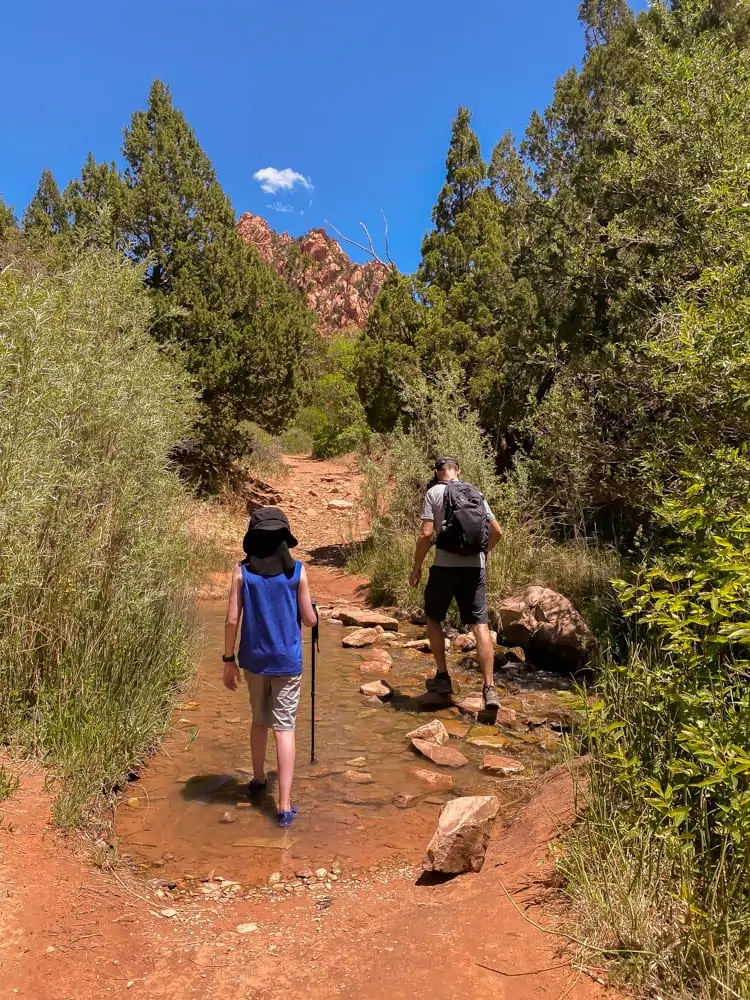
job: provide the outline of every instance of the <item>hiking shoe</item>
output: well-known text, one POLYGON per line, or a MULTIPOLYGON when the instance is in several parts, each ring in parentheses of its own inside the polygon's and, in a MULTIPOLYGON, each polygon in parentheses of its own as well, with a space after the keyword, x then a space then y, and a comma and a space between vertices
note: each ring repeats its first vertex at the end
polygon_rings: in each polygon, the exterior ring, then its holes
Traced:
POLYGON ((453 692, 451 677, 447 671, 439 671, 430 679, 426 680, 426 688, 428 692, 445 695, 451 695, 453 692))
POLYGON ((491 709, 498 710, 500 707, 500 703, 495 686, 485 684, 483 687, 483 696, 486 709, 491 709))
POLYGON ((268 784, 267 779, 260 781, 254 778, 247 784, 247 791, 250 796, 256 796, 266 791, 268 784))
POLYGON ((292 825, 297 815, 297 808, 292 806, 290 810, 286 811, 278 811, 278 823, 280 827, 288 827, 292 825))

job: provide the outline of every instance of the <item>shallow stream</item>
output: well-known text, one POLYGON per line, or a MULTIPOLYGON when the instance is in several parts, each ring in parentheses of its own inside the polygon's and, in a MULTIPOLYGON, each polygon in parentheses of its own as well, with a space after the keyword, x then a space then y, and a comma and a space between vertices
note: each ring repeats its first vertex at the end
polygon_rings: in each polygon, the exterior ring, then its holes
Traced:
MULTIPOLYGON (((518 720, 507 726, 488 727, 454 706, 428 710, 418 699, 424 692, 424 679, 433 673, 431 657, 415 650, 389 647, 394 667, 385 677, 396 693, 389 702, 369 701, 358 689, 376 675, 361 673, 362 652, 342 648, 343 627, 323 621, 316 674, 316 763, 310 765, 310 632, 305 633, 305 673, 298 721, 297 766, 293 797, 300 814, 289 831, 276 826, 273 739, 269 739, 270 794, 259 804, 250 804, 245 789, 251 774, 249 743, 250 710, 245 684, 233 695, 222 686, 223 606, 211 603, 201 610, 204 651, 195 688, 176 713, 172 732, 141 778, 128 786, 118 811, 116 828, 120 853, 144 871, 174 878, 222 876, 248 885, 265 883, 270 873, 338 864, 350 871, 419 860, 434 829, 440 807, 451 795, 496 794, 501 800, 505 817, 527 796, 532 779, 561 757, 560 721, 571 701, 560 680, 512 669, 499 688, 503 706, 517 712, 518 720), (417 755, 403 735, 437 716, 451 731, 451 745, 460 749, 470 761, 460 769, 444 769, 417 755), (524 773, 498 777, 481 770, 482 758, 489 753, 501 753, 525 764, 524 773), (438 790, 413 773, 418 769, 452 775, 453 789, 438 790)), ((451 671, 463 694, 477 694, 482 687, 479 676, 453 662, 451 671)))

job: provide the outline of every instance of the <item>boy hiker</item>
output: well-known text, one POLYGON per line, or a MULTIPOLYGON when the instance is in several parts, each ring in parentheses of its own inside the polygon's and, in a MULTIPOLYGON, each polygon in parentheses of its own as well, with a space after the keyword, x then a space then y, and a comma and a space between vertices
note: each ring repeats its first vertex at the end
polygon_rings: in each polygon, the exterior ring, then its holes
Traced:
POLYGON ((437 673, 427 684, 427 690, 448 696, 452 693, 452 683, 447 668, 442 624, 452 599, 456 599, 462 623, 472 626, 477 642, 477 653, 484 680, 483 693, 486 708, 495 712, 500 707, 493 676, 494 651, 488 625, 485 572, 486 556, 501 538, 501 529, 484 497, 477 488, 461 480, 459 462, 454 456, 439 457, 434 466, 435 481, 426 492, 422 516, 422 531, 416 545, 413 566, 409 579, 411 586, 418 586, 424 561, 435 539, 436 553, 426 586, 424 607, 431 650, 437 665, 437 673))
POLYGON ((311 600, 304 566, 292 558, 289 550, 297 545, 284 512, 277 507, 262 507, 253 513, 242 544, 246 558, 234 568, 225 625, 224 684, 231 692, 237 689, 241 667, 248 687, 252 711, 251 746, 253 778, 247 787, 252 797, 267 789, 265 766, 268 730, 273 730, 277 748, 279 791, 278 822, 283 828, 291 825, 298 811, 291 805, 291 791, 296 753, 295 722, 299 703, 302 667, 301 623, 309 627, 316 625, 317 616, 311 600), (240 623, 239 669, 235 660, 235 644, 240 623))

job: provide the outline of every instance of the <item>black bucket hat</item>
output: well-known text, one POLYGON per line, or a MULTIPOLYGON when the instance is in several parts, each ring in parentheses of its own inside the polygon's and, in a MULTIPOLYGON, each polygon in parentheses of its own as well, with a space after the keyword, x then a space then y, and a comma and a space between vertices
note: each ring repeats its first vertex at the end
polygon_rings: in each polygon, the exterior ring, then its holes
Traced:
POLYGON ((257 508, 251 516, 247 534, 254 532, 278 532, 283 538, 289 549, 298 546, 298 541, 292 533, 287 516, 281 508, 270 506, 257 508))

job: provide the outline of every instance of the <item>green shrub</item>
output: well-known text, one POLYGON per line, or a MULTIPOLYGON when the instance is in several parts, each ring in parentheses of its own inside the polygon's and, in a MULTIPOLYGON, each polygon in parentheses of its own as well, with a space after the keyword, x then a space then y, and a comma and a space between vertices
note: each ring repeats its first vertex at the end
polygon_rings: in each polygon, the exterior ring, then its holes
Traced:
MULTIPOLYGON (((589 745, 593 754, 589 806, 562 862, 572 893, 599 946, 629 952, 628 977, 669 997, 750 997, 750 657, 750 510, 727 509, 723 495, 696 476, 663 502, 657 514, 673 538, 632 583, 620 585, 625 612, 633 620, 634 632, 630 654, 624 665, 609 664, 601 677, 597 700, 589 715, 589 745)), ((727 453, 724 467, 731 478, 732 458, 727 453)))
POLYGON ((168 467, 167 454, 193 418, 193 397, 179 363, 156 345, 148 333, 152 314, 140 271, 111 255, 91 253, 53 269, 21 260, 0 272, 0 724, 4 733, 50 761, 62 777, 54 812, 61 823, 78 822, 94 795, 113 788, 143 760, 165 728, 172 697, 188 672, 192 635, 191 553, 187 532, 187 498, 175 473, 168 467))

